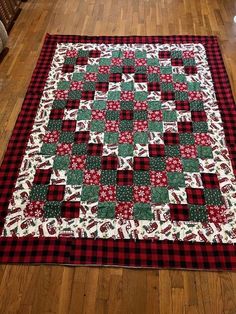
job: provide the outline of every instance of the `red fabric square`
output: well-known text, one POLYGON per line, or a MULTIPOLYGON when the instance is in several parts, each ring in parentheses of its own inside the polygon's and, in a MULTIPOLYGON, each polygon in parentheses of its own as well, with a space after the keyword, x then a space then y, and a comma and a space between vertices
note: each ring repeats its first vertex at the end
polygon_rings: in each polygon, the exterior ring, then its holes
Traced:
POLYGON ((187 75, 196 74, 197 72, 197 67, 195 66, 185 66, 184 68, 185 72, 187 75))
POLYGON ((72 150, 72 144, 70 143, 59 143, 57 146, 56 154, 59 155, 64 156, 62 155, 67 155, 71 154, 72 150))
POLYGON ((118 132, 119 130, 119 122, 114 120, 106 120, 105 127, 106 131, 111 132, 118 132))
POLYGON ((105 120, 105 116, 106 114, 105 110, 92 110, 92 119, 95 120, 105 120))
POLYGON ((133 123, 133 130, 136 131, 147 131, 148 129, 148 121, 146 120, 135 120, 133 123))
POLYGON ((61 212, 61 216, 64 218, 70 219, 77 218, 80 216, 80 211, 81 207, 80 202, 75 201, 71 202, 67 201, 62 203, 61 212))
POLYGON ((47 132, 43 137, 43 142, 46 143, 57 143, 59 139, 60 134, 59 131, 53 130, 55 131, 47 132))
POLYGON ((87 65, 88 61, 88 58, 86 57, 78 57, 76 63, 78 65, 87 65))
POLYGON ((64 197, 65 187, 64 185, 49 185, 48 189, 47 200, 50 201, 62 201, 64 197))
POLYGON ((135 70, 134 66, 123 66, 123 69, 122 67, 123 71, 121 71, 125 74, 128 74, 136 72, 135 71, 135 70))
POLYGON ((147 157, 134 157, 134 170, 149 170, 150 166, 150 159, 147 157))
POLYGON ((217 223, 225 223, 227 222, 226 211, 226 207, 223 205, 221 206, 207 205, 208 214, 208 218, 210 222, 217 223))
POLYGON ((126 143, 133 144, 133 133, 128 131, 123 131, 125 132, 120 132, 119 135, 119 143, 126 143))
POLYGON ((150 177, 151 185, 154 186, 167 186, 167 176, 166 172, 162 171, 150 171, 150 177))
POLYGON ((188 101, 175 101, 176 109, 177 110, 182 111, 180 110, 188 111, 190 110, 190 106, 188 101))
POLYGON ((66 105, 66 109, 78 109, 80 105, 80 101, 78 100, 68 100, 67 104, 66 105))
POLYGON ((108 90, 109 86, 108 82, 97 82, 96 85, 95 89, 102 92, 106 93, 108 90))
POLYGON ((111 73, 109 77, 109 81, 112 82, 116 82, 114 83, 118 82, 121 82, 122 81, 122 77, 121 73, 111 73))
POLYGON ((105 74, 109 74, 110 72, 110 66, 106 66, 104 64, 103 66, 99 66, 98 70, 99 72, 100 73, 105 74))
POLYGON ((193 111, 191 112, 192 120, 193 121, 197 121, 195 122, 202 121, 206 121, 207 119, 207 117, 205 111, 193 111))
POLYGON ((217 175, 213 173, 201 173, 201 177, 203 184, 204 187, 207 188, 219 188, 219 181, 217 175))
POLYGON ((64 110, 62 109, 52 109, 50 115, 49 119, 63 119, 64 114, 64 110))
POLYGON ((64 64, 62 68, 62 73, 70 73, 74 72, 74 65, 72 64, 64 64))
POLYGON ((164 135, 164 143, 167 145, 174 145, 179 144, 179 134, 177 133, 166 132, 162 135, 164 135))
POLYGON ((165 146, 161 144, 149 144, 149 155, 150 157, 165 156, 165 146))
POLYGON ((158 54, 160 59, 169 59, 171 56, 170 51, 159 51, 159 53, 158 54))
POLYGON ((115 217, 118 219, 122 219, 126 220, 133 219, 133 203, 131 202, 118 202, 115 209, 115 217))
POLYGON ((146 74, 136 73, 135 72, 134 79, 136 83, 144 82, 147 82, 147 75, 146 74))
POLYGON ((94 98, 94 96, 95 92, 93 91, 82 91, 81 98, 83 100, 93 100, 94 98))
POLYGON ((132 120, 133 118, 133 111, 131 110, 121 110, 120 113, 120 120, 132 120))
POLYGON ((117 185, 133 185, 133 171, 129 170, 118 170, 117 173, 117 185))
POLYGON ((91 170, 84 170, 83 177, 83 184, 88 185, 98 185, 100 181, 101 172, 102 171, 93 169, 91 170))
POLYGON ((98 156, 102 155, 103 149, 103 144, 97 144, 89 143, 88 146, 88 155, 91 155, 98 156))
POLYGON ((90 135, 89 136, 89 131, 81 131, 79 132, 75 132, 74 142, 77 143, 87 143, 89 139, 90 135))
POLYGON ((163 118, 163 115, 161 110, 157 110, 153 111, 149 111, 148 114, 148 120, 155 121, 159 121, 161 122, 163 118))
POLYGON ((134 191, 134 202, 149 203, 151 200, 151 187, 149 186, 134 186, 133 193, 134 191))
POLYGON ((107 101, 107 110, 119 110, 120 108, 120 102, 118 101, 110 100, 112 101, 107 101))
POLYGON ((101 54, 101 51, 99 50, 90 50, 89 53, 89 57, 92 58, 99 58, 101 54))
POLYGON ((50 181, 52 170, 50 169, 37 169, 35 174, 33 183, 36 184, 48 184, 50 181))
POLYGON ((183 92, 188 90, 188 86, 187 83, 184 83, 176 82, 175 81, 174 86, 175 91, 181 91, 183 92))
POLYGON ((62 125, 62 131, 70 132, 74 132, 76 128, 76 121, 74 120, 63 120, 62 125))
POLYGON ((169 204, 170 210, 170 214, 172 222, 173 221, 185 221, 189 220, 189 209, 187 204, 169 204))
POLYGON ((205 204, 204 191, 203 189, 197 188, 186 188, 187 198, 188 203, 190 204, 203 205, 205 204))
POLYGON ((116 186, 110 185, 101 185, 99 191, 99 201, 102 202, 116 201, 116 186))
POLYGON ((148 90, 149 92, 154 91, 160 91, 160 86, 159 82, 150 82, 147 84, 148 90))
POLYGON ((118 160, 117 156, 103 156, 102 159, 102 170, 116 170, 118 165, 118 160))
POLYGON ((183 61, 180 57, 179 59, 175 58, 177 59, 171 59, 171 65, 174 66, 183 66, 183 61))
POLYGON ((169 172, 182 172, 183 170, 182 164, 180 159, 176 157, 168 157, 166 160, 166 171, 169 172))
POLYGON ((193 131, 192 122, 190 121, 181 121, 183 122, 178 122, 178 132, 181 133, 192 133, 193 131))
POLYGON ((181 157, 186 158, 195 158, 197 157, 197 153, 196 146, 192 145, 182 145, 184 146, 180 146, 180 149, 181 157))
POLYGON ((195 133, 194 135, 195 143, 196 145, 209 146, 211 145, 211 139, 209 135, 205 133, 195 133))
POLYGON ((70 169, 75 170, 77 169, 84 170, 85 166, 86 156, 84 155, 79 156, 75 155, 72 155, 70 158, 69 170, 70 169))
POLYGON ((174 92, 170 91, 162 91, 161 94, 161 100, 164 101, 173 100, 175 99, 175 95, 174 92))

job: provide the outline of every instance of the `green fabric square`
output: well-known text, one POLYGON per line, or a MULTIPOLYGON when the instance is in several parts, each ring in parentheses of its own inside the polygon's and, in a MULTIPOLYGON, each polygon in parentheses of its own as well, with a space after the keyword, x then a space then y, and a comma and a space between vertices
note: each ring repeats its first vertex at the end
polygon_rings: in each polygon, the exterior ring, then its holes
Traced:
POLYGON ((190 158, 192 159, 183 158, 182 161, 184 172, 199 172, 199 169, 200 165, 198 159, 194 159, 190 158))
POLYGON ((159 66, 159 62, 158 58, 147 58, 147 65, 150 66, 159 66))
POLYGON ((169 83, 163 82, 165 83, 161 83, 161 90, 165 92, 172 91, 174 91, 174 88, 173 83, 169 83))
POLYGON ((97 81, 100 82, 109 82, 109 74, 102 73, 98 73, 97 76, 97 81))
POLYGON ((97 218, 102 219, 114 219, 115 217, 115 211, 116 203, 114 202, 99 202, 98 206, 97 217, 97 218))
POLYGON ((87 156, 86 163, 86 168, 89 169, 101 169, 101 157, 97 156, 87 156))
POLYGON ((90 123, 90 130, 93 132, 103 132, 105 129, 105 121, 99 120, 92 120, 90 123))
POLYGON ((158 110, 162 109, 161 108, 161 102, 159 101, 148 101, 148 109, 153 111, 158 110))
POLYGON ((112 51, 112 57, 115 58, 122 58, 123 54, 124 53, 120 50, 116 50, 112 51))
POLYGON ((133 149, 134 149, 132 144, 119 144, 118 147, 118 155, 122 157, 134 156, 133 155, 133 149))
POLYGON ((41 148, 41 151, 40 151, 42 155, 55 155, 56 151, 56 150, 57 145, 56 144, 44 143, 43 144, 41 148))
POLYGON ((208 218, 208 215, 207 210, 205 206, 197 205, 190 205, 189 208, 189 219, 190 221, 201 222, 207 222, 208 218))
POLYGON ((65 100, 54 100, 52 108, 55 109, 64 109, 67 103, 67 101, 65 100))
POLYGON ((159 74, 155 73, 151 73, 147 75, 147 78, 148 82, 159 82, 160 81, 159 74))
POLYGON ((186 76, 183 74, 173 74, 173 81, 176 82, 180 82, 181 83, 186 82, 186 76))
POLYGON ((208 205, 213 205, 217 206, 218 205, 222 205, 224 204, 222 195, 220 190, 218 189, 204 189, 205 204, 206 203, 208 205))
POLYGON ((80 144, 74 144, 72 148, 72 154, 75 155, 86 155, 87 153, 87 145, 86 143, 82 143, 80 144))
POLYGON ((148 133, 146 132, 135 132, 134 135, 134 143, 137 144, 147 144, 148 142, 148 133))
POLYGON ((119 113, 121 113, 117 110, 107 110, 106 113, 106 120, 119 120, 119 113))
POLYGON ((121 75, 122 71, 122 66, 111 66, 110 68, 110 72, 113 73, 120 73, 121 75))
POLYGON ((90 65, 90 64, 86 66, 86 72, 91 73, 97 73, 98 71, 98 65, 90 65))
POLYGON ((144 74, 148 73, 147 72, 147 67, 145 66, 136 66, 135 69, 135 73, 144 74))
POLYGON ((188 100, 188 93, 186 92, 179 91, 175 91, 175 100, 182 101, 188 100))
POLYGON ((150 204, 144 203, 138 203, 134 204, 134 219, 141 220, 150 220, 154 219, 153 213, 152 213, 150 204))
POLYGON ((115 185, 116 183, 117 171, 115 170, 102 170, 101 173, 101 178, 100 180, 102 185, 115 185))
POLYGON ((67 185, 82 185, 83 181, 83 171, 79 170, 68 170, 67 173, 67 185))
POLYGON ((180 144, 183 145, 193 145, 195 142, 194 135, 191 133, 180 133, 179 136, 180 144))
POLYGON ((165 161, 163 157, 150 157, 150 170, 159 171, 164 171, 166 169, 166 165, 165 161))
POLYGON ((123 61, 123 65, 126 66, 134 66, 135 64, 135 60, 133 59, 128 58, 124 58, 123 61))
POLYGON ((72 77, 72 81, 83 81, 85 73, 81 73, 83 72, 79 73, 73 73, 72 77))
POLYGON ((81 99, 81 93, 82 95, 81 91, 77 90, 71 90, 70 92, 69 90, 68 99, 72 100, 76 100, 77 98, 77 100, 81 99))
POLYGON ((99 191, 99 186, 95 185, 83 185, 82 190, 81 197, 81 201, 96 202, 98 201, 99 191))
POLYGON ((211 147, 207 146, 197 146, 198 157, 203 159, 206 158, 213 158, 212 149, 211 147))
POLYGON ((202 122, 192 122, 193 128, 193 132, 196 133, 207 133, 208 131, 208 126, 207 122, 206 122, 200 121, 202 122))
POLYGON ((133 119, 136 120, 147 120, 148 116, 148 114, 146 110, 135 110, 134 112, 133 119))
POLYGON ((133 188, 130 186, 117 186, 116 194, 117 196, 117 201, 124 202, 133 201, 133 188))
POLYGON ((62 126, 62 120, 49 120, 48 124, 47 129, 52 131, 55 130, 59 130, 57 131, 61 130, 62 126))
POLYGON ((105 66, 109 66, 111 63, 111 59, 109 58, 100 58, 99 63, 99 65, 105 66))
POLYGON ((121 82, 121 90, 127 91, 131 91, 134 90, 134 84, 131 80, 131 82, 121 82))
POLYGON ((68 90, 70 87, 70 82, 68 81, 59 81, 57 85, 57 88, 61 90, 68 90))
POLYGON ((48 191, 48 186, 46 185, 42 185, 36 184, 38 185, 33 185, 32 190, 31 188, 30 194, 29 196, 30 200, 35 201, 42 201, 46 200, 47 195, 48 191))
POLYGON ((77 58, 70 57, 66 57, 64 63, 65 64, 70 64, 75 65, 76 64, 77 58))
POLYGON ((93 91, 95 90, 96 82, 89 81, 85 81, 83 85, 83 90, 86 91, 93 91))
POLYGON ((150 178, 149 171, 134 171, 134 175, 133 180, 135 186, 146 186, 150 185, 150 178))
POLYGON ((140 50, 136 50, 135 53, 135 58, 139 58, 137 59, 142 58, 140 59, 146 58, 147 54, 146 56, 146 51, 140 50))
POLYGON ((161 73, 164 74, 172 74, 172 67, 170 66, 161 66, 160 69, 161 73))
POLYGON ((59 139, 59 142, 62 143, 73 143, 74 141, 74 132, 61 132, 59 139))
POLYGON ((202 101, 192 101, 188 104, 190 104, 190 111, 204 111, 204 106, 202 101))
POLYGON ((106 132, 104 136, 104 143, 110 144, 114 144, 118 143, 119 137, 119 133, 115 132, 106 132))
POLYGON ((69 165, 70 160, 69 157, 70 156, 56 156, 54 160, 53 168, 59 170, 67 170, 69 165))
POLYGON ((168 184, 169 186, 177 189, 177 188, 181 187, 185 187, 185 178, 183 173, 175 172, 168 172, 167 174, 168 180, 168 184))
POLYGON ((152 203, 162 204, 166 204, 169 203, 169 198, 168 189, 165 187, 152 187, 151 191, 152 195, 152 203))
POLYGON ((163 132, 163 124, 162 122, 150 121, 148 123, 148 130, 151 132, 163 132))
POLYGON ((47 218, 59 218, 61 215, 61 202, 53 201, 51 202, 46 202, 46 204, 44 206, 44 217, 47 218))
POLYGON ((119 128, 121 132, 128 131, 132 131, 133 129, 133 121, 131 120, 122 120, 121 122, 120 120, 119 128))
POLYGON ((109 100, 119 100, 120 98, 120 91, 108 91, 107 98, 109 100))
POLYGON ((200 82, 189 82, 187 83, 188 87, 188 90, 191 91, 200 91, 201 87, 200 89, 200 82))
POLYGON ((195 66, 196 64, 195 59, 194 58, 191 58, 187 59, 183 59, 183 62, 184 66, 195 66))
POLYGON ((176 59, 181 59, 182 57, 182 51, 174 50, 176 51, 171 51, 171 58, 176 59))
POLYGON ((165 148, 165 155, 171 157, 176 157, 180 156, 180 150, 179 145, 166 145, 165 148))
POLYGON ((87 109, 79 109, 78 112, 77 116, 77 120, 90 120, 91 118, 91 110, 87 109))
POLYGON ((95 100, 93 103, 92 108, 95 110, 101 110, 106 109, 106 101, 100 100, 95 100))
POLYGON ((172 122, 177 120, 177 112, 174 110, 163 110, 162 112, 163 116, 163 120, 166 122, 172 122))
POLYGON ((121 101, 120 104, 120 109, 123 110, 133 110, 134 108, 134 103, 131 101, 121 101))
POLYGON ((135 93, 135 100, 138 101, 144 101, 146 100, 148 96, 148 92, 144 91, 138 91, 136 92, 135 93))
POLYGON ((78 57, 88 57, 89 55, 89 51, 87 50, 79 50, 78 53, 78 57))

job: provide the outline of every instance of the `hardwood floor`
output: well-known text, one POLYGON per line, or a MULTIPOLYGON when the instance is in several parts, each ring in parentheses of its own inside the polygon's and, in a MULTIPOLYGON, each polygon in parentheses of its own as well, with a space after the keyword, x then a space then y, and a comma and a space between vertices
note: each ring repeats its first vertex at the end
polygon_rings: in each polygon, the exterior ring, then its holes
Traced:
MULTIPOLYGON (((9 45, 10 50, 0 66, 0 136, 1 140, 0 157, 2 158, 19 111, 46 33, 101 35, 155 35, 178 34, 218 35, 230 80, 236 97, 236 25, 233 21, 236 10, 236 1, 229 0, 86 0, 30 0, 22 5, 22 11, 10 34, 9 45)), ((86 313, 91 314, 95 313, 148 314, 158 313, 175 314, 183 313, 196 314, 208 313, 219 314, 236 314, 236 273, 230 272, 218 272, 166 270, 140 270, 120 268, 42 266, 0 265, 0 314, 15 313, 49 313, 86 313)))

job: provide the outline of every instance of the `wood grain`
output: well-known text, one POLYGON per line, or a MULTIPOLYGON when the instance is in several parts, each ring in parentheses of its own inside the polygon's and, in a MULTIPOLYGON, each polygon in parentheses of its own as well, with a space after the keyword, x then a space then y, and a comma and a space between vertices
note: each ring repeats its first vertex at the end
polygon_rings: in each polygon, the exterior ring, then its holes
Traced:
MULTIPOLYGON (((78 0, 30 0, 22 5, 22 11, 10 34, 9 45, 9 52, 0 65, 0 135, 1 139, 0 158, 2 158, 17 117, 46 33, 94 35, 164 35, 181 34, 214 35, 219 36, 222 52, 234 95, 236 97, 236 26, 233 22, 233 18, 236 13, 236 1, 229 0, 78 0)), ((91 314, 95 313, 132 314, 174 313, 199 314, 207 313, 218 314, 236 314, 236 272, 218 272, 170 270, 139 270, 120 268, 42 266, 0 265, 0 313, 18 313, 31 314, 58 313, 63 314, 74 313, 91 314)))

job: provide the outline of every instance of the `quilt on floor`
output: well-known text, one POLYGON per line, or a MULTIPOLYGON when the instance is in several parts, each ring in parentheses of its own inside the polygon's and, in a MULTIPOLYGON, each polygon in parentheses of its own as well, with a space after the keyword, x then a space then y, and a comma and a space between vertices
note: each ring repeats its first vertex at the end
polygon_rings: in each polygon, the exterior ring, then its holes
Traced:
POLYGON ((212 37, 177 36, 171 37, 102 37, 52 36, 48 35, 30 85, 2 166, 1 228, 2 234, 0 241, 2 256, 0 260, 10 262, 56 262, 80 264, 109 264, 133 266, 173 267, 231 269, 235 267, 236 218, 235 209, 236 198, 235 187, 235 153, 233 120, 236 115, 232 96, 216 39, 212 37), (25 126, 21 141, 16 135, 25 126))

